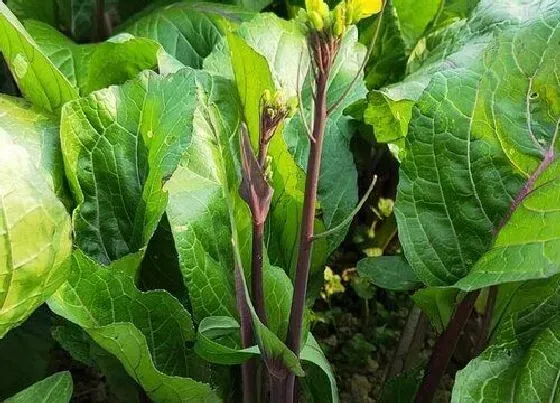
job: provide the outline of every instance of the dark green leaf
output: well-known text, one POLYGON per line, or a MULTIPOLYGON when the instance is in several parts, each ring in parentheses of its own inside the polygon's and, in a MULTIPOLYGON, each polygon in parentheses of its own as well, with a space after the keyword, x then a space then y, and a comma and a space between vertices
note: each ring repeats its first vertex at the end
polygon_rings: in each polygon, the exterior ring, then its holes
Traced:
POLYGON ((203 59, 210 54, 216 44, 222 41, 222 36, 229 28, 230 24, 235 24, 251 18, 253 14, 237 7, 207 3, 185 2, 158 9, 125 25, 122 29, 134 35, 151 39, 159 42, 168 53, 185 65, 195 68, 201 68, 203 59))
POLYGON ((0 400, 4 401, 8 397, 36 382, 48 375, 51 354, 51 350, 54 346, 54 340, 50 337, 51 323, 50 312, 46 306, 41 306, 21 325, 10 331, 0 342, 0 355, 2 364, 0 368, 0 400))
POLYGON ((422 284, 410 266, 403 257, 397 256, 382 256, 378 257, 371 257, 363 259, 359 261, 357 267, 359 275, 367 279, 373 284, 379 287, 393 290, 404 291, 419 288, 422 284))
POLYGON ((422 310, 427 316, 438 333, 443 332, 452 316, 456 305, 456 301, 458 293, 457 289, 449 288, 430 287, 426 288, 420 289, 411 297, 414 301, 422 310))

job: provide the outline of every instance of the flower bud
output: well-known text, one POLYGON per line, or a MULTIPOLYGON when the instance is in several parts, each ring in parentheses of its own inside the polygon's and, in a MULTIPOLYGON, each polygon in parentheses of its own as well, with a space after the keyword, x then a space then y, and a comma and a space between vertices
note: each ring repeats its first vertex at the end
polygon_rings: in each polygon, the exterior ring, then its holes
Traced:
POLYGON ((319 13, 315 11, 310 11, 312 12, 308 12, 308 15, 312 25, 317 31, 322 31, 324 27, 324 23, 323 19, 319 13))
POLYGON ((345 8, 343 4, 338 4, 335 8, 333 12, 334 16, 334 19, 333 32, 336 37, 338 37, 342 36, 345 30, 346 21, 345 20, 345 8))
POLYGON ((272 101, 272 97, 271 92, 268 88, 263 91, 262 98, 264 105, 270 105, 272 101))

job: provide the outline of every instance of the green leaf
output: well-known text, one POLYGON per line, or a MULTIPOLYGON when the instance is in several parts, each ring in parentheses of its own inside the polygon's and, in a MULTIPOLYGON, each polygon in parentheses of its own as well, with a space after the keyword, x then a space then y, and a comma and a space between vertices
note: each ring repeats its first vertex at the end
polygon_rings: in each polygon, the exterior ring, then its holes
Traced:
POLYGON ((416 291, 412 298, 416 305, 418 305, 427 316, 438 333, 441 333, 447 326, 453 314, 456 303, 458 293, 457 289, 450 288, 428 287, 416 291))
POLYGON ((113 87, 95 92, 86 97, 67 104, 63 110, 61 128, 62 146, 67 176, 78 206, 74 213, 74 227, 77 245, 88 254, 100 262, 107 263, 145 247, 152 236, 166 207, 167 195, 163 190, 163 184, 176 168, 182 153, 191 140, 197 88, 192 70, 184 70, 175 74, 162 76, 147 72, 119 87, 113 87))
MULTIPOLYGON (((237 317, 234 269, 244 282, 243 266, 250 260, 251 219, 247 205, 242 201, 238 191, 240 182, 239 165, 239 145, 238 130, 240 122, 240 106, 230 81, 219 77, 212 76, 205 72, 197 72, 196 79, 200 91, 197 101, 197 108, 193 125, 192 141, 184 154, 178 167, 164 188, 169 193, 169 203, 166 211, 174 237, 184 278, 187 284, 194 318, 197 323, 209 316, 224 316, 237 317)), ((297 358, 280 340, 276 334, 260 322, 246 295, 251 311, 254 331, 261 353, 268 362, 279 360, 290 370, 301 375, 302 370, 297 358)))
POLYGON ((251 18, 254 14, 237 7, 207 3, 184 2, 157 9, 150 13, 127 24, 121 29, 136 36, 148 38, 157 41, 162 45, 166 52, 185 65, 195 68, 201 68, 204 58, 210 54, 216 44, 221 43, 223 34, 228 30, 230 26, 251 18))
POLYGON ((41 306, 21 325, 10 331, 0 342, 0 357, 2 357, 2 364, 0 368, 0 397, 2 401, 28 386, 42 379, 49 374, 49 367, 54 341, 50 336, 51 324, 51 316, 47 306, 41 306))
MULTIPOLYGON (((557 209, 560 192, 557 132, 560 109, 559 97, 560 85, 553 72, 556 67, 556 54, 560 49, 560 35, 554 28, 560 21, 559 7, 542 3, 539 13, 528 13, 534 18, 494 34, 493 38, 470 64, 437 73, 415 107, 407 138, 406 157, 401 166, 396 212, 399 226, 399 236, 409 262, 421 280, 430 285, 453 285, 468 290, 505 282, 547 277, 560 271, 560 214, 557 209)), ((482 2, 472 18, 484 18, 482 2)))
POLYGON ((560 322, 557 308, 560 301, 560 276, 555 276, 548 279, 525 282, 507 297, 507 307, 495 331, 495 343, 458 373, 453 391, 453 401, 470 402, 482 402, 503 400, 504 395, 514 401, 556 401, 559 383, 558 374, 560 367, 560 322))
POLYGON ((64 103, 77 97, 78 92, 67 79, 42 52, 39 47, 12 13, 2 2, 0 8, 0 48, 19 88, 25 97, 32 102, 34 106, 58 114, 64 103))
MULTIPOLYGON (((476 1, 431 1, 442 4, 431 28, 410 55, 408 62, 408 74, 404 80, 370 92, 368 96, 369 105, 364 113, 364 122, 373 126, 378 141, 391 144, 398 149, 398 153, 401 158, 405 156, 404 139, 408 133, 413 108, 436 73, 448 71, 459 70, 480 62, 482 53, 492 39, 492 32, 499 32, 535 19, 543 12, 554 7, 555 0, 543 0, 536 6, 526 0, 502 1, 482 0, 473 11, 476 1), (460 20, 470 15, 468 20, 460 20)), ((414 13, 421 7, 412 6, 409 12, 414 13)), ((391 15, 389 7, 385 15, 391 15)))
POLYGON ((446 0, 392 0, 395 15, 396 14, 402 35, 407 48, 413 48, 428 26, 437 15, 442 4, 446 0))
POLYGON ((385 6, 384 12, 366 20, 360 27, 364 26, 363 31, 360 31, 360 41, 367 46, 373 41, 377 34, 377 38, 375 42, 370 56, 365 68, 365 78, 368 88, 378 88, 386 84, 397 81, 404 75, 405 71, 408 53, 399 21, 399 16, 392 0, 388 0, 385 6))
POLYGON ((379 287, 392 290, 405 291, 415 289, 420 287, 422 283, 418 279, 416 275, 410 266, 402 256, 381 256, 379 257, 371 257, 363 259, 358 262, 357 269, 360 276, 367 279, 373 284, 379 287))
POLYGON ((64 196, 64 168, 60 149, 59 126, 57 120, 40 112, 22 99, 0 95, 0 140, 3 144, 10 143, 23 147, 38 168, 42 169, 51 183, 51 187, 59 197, 64 196))
POLYGON ((58 70, 64 74, 74 87, 78 89, 81 95, 86 95, 93 91, 107 87, 114 84, 121 84, 130 79, 134 78, 140 71, 153 68, 157 65, 157 55, 161 48, 156 42, 143 38, 136 38, 128 34, 119 34, 102 43, 78 45, 49 25, 35 21, 25 21, 25 27, 41 50, 52 62, 58 70))
POLYGON ((312 394, 314 401, 319 402, 326 402, 337 403, 339 400, 335 376, 331 366, 324 355, 319 345, 316 341, 309 331, 307 340, 301 352, 301 359, 304 363, 304 368, 306 375, 303 379, 312 394))
MULTIPOLYGON (((266 89, 273 92, 277 89, 285 91, 287 96, 294 96, 297 90, 296 83, 291 86, 287 84, 283 86, 273 76, 270 65, 271 61, 278 60, 279 68, 288 68, 279 62, 283 56, 287 57, 292 51, 301 53, 303 49, 302 37, 291 24, 269 15, 255 17, 255 21, 244 25, 243 29, 247 38, 260 37, 256 35, 265 35, 265 39, 259 44, 278 43, 280 47, 271 50, 270 54, 260 54, 243 39, 235 35, 228 35, 228 43, 238 92, 252 143, 256 150, 259 140, 259 120, 261 96, 266 89), (271 43, 266 39, 270 35, 271 43), (266 32, 264 26, 270 27, 266 32), (253 77, 260 77, 256 81, 253 77), (276 55, 281 58, 276 60, 276 55)), ((303 205, 303 192, 305 180, 304 172, 289 153, 282 132, 282 125, 269 143, 268 155, 272 157, 271 165, 272 177, 271 185, 275 189, 269 215, 269 235, 267 239, 267 247, 271 261, 289 272, 295 260, 297 240, 303 205)), ((290 74, 297 74, 297 67, 292 67, 290 74)), ((307 66, 309 60, 305 59, 301 63, 307 66)), ((286 79, 292 79, 289 74, 286 79)))
POLYGON ((67 321, 65 321, 53 327, 52 334, 55 340, 71 355, 73 359, 95 368, 102 373, 107 384, 111 401, 116 401, 126 403, 139 403, 140 390, 137 383, 128 375, 123 366, 115 356, 99 347, 87 333, 77 325, 67 321))
POLYGON ((71 250, 71 228, 70 219, 63 205, 57 198, 52 188, 52 183, 46 173, 35 165, 37 161, 21 146, 13 143, 10 136, 0 131, 0 139, 2 143, 0 150, 0 235, 3 241, 0 250, 0 338, 13 327, 21 323, 59 287, 68 274, 67 260, 71 250))
POLYGON ((56 11, 56 0, 7 0, 7 6, 19 20, 23 21, 29 19, 45 22, 53 26, 56 26, 58 15, 56 11))
MULTIPOLYGON (((216 401, 217 397, 208 385, 191 379, 190 354, 185 343, 194 339, 194 330, 190 315, 174 297, 163 291, 140 292, 134 285, 132 277, 121 270, 124 264, 139 264, 132 259, 115 263, 110 267, 104 267, 89 258, 78 249, 73 255, 72 272, 68 280, 53 296, 48 302, 52 311, 81 326, 98 345, 112 354, 122 363, 127 373, 143 387, 150 398, 156 401, 216 401)), ((127 268, 127 272, 133 272, 134 268, 127 268)))
POLYGON ((198 328, 197 339, 194 349, 197 354, 209 362, 228 365, 239 364, 259 355, 258 349, 250 348, 240 350, 234 346, 229 346, 225 344, 228 340, 229 337, 238 334, 240 328, 238 322, 230 316, 213 316, 204 318, 200 323, 198 328), (223 343, 220 343, 221 339, 225 339, 223 343))
POLYGON ((73 386, 72 379, 70 372, 65 371, 63 372, 59 372, 45 379, 34 384, 28 388, 5 400, 5 403, 26 403, 30 402, 45 403, 68 403, 72 395, 73 386))

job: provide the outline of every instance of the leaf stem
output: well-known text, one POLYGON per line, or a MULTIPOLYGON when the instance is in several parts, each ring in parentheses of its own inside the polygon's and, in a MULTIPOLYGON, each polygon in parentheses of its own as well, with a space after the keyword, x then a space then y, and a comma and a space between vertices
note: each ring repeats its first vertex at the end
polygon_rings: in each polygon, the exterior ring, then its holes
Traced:
POLYGON ((253 220, 252 237, 251 290, 252 295, 256 312, 261 322, 265 325, 267 324, 267 319, 265 305, 263 270, 264 231, 265 222, 257 222, 253 220))
MULTIPOLYGON (((311 260, 314 235, 315 208, 320 171, 323 143, 327 117, 327 84, 336 49, 338 43, 325 41, 316 34, 312 34, 309 39, 313 52, 312 56, 317 67, 317 75, 315 79, 315 99, 312 135, 316 142, 310 142, 310 149, 307 167, 299 249, 296 268, 295 282, 286 343, 288 348, 292 350, 298 357, 301 349, 303 323, 307 286, 311 260)), ((295 383, 295 375, 291 373, 287 377, 285 402, 290 403, 294 401, 295 383)))
MULTIPOLYGON (((243 275, 236 264, 235 273, 236 299, 237 309, 240 316, 240 332, 242 348, 249 348, 252 344, 253 339, 250 310, 247 304, 243 282, 241 276, 243 275)), ((257 392, 257 363, 255 358, 241 364, 242 388, 243 403, 254 403, 257 392)))
POLYGON ((441 379, 445 373, 448 364, 456 348, 459 337, 466 323, 471 315, 474 305, 480 291, 476 290, 471 292, 466 295, 456 309, 452 319, 447 327, 437 340, 433 348, 433 352, 427 367, 424 378, 417 392, 415 400, 416 403, 431 403, 433 400, 441 379))

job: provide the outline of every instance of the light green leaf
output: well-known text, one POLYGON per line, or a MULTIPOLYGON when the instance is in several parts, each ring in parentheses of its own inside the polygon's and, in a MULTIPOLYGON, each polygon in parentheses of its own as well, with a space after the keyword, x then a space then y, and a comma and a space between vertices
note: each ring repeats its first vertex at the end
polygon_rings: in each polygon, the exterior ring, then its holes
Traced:
MULTIPOLYGON (((197 323, 209 316, 224 316, 237 317, 234 284, 234 270, 238 270, 244 282, 243 266, 250 262, 251 219, 248 207, 242 200, 238 191, 240 182, 238 153, 239 149, 238 129, 240 122, 240 106, 231 82, 222 78, 212 76, 205 72, 197 72, 196 79, 199 90, 191 143, 184 154, 178 167, 164 188, 169 194, 167 214, 174 237, 184 278, 187 284, 194 318, 197 323)), ((296 357, 280 340, 276 334, 261 323, 250 305, 253 323, 253 330, 261 352, 267 361, 280 360, 291 370, 299 375, 303 372, 296 357)))
MULTIPOLYGON (((252 143, 256 150, 260 135, 259 130, 260 100, 263 93, 267 89, 273 92, 278 89, 294 96, 297 90, 295 83, 293 87, 288 85, 282 86, 273 76, 269 66, 273 66, 272 61, 278 60, 279 68, 286 68, 275 55, 287 56, 290 51, 303 52, 303 40, 292 26, 277 18, 266 15, 257 17, 254 21, 243 26, 247 38, 254 38, 260 35, 271 36, 271 40, 279 43, 278 53, 269 53, 267 58, 255 50, 243 39, 234 35, 228 35, 230 55, 238 92, 252 143), (263 26, 269 26, 270 30, 264 31, 263 26), (256 81, 253 77, 260 77, 256 81)), ((271 261, 289 271, 295 261, 297 248, 297 240, 302 211, 305 179, 304 171, 299 167, 288 151, 286 143, 282 135, 282 125, 269 144, 268 153, 272 158, 271 164, 272 178, 271 184, 275 190, 270 208, 267 245, 271 261)), ((267 45, 269 40, 264 40, 258 44, 267 45)), ((305 59, 301 62, 306 66, 309 60, 305 59)), ((297 66, 290 73, 297 74, 297 66)))
MULTIPOLYGON (((535 18, 519 25, 511 25, 495 35, 475 61, 461 67, 437 72, 415 108, 407 137, 406 157, 401 166, 396 212, 399 228, 399 236, 408 260, 421 280, 430 285, 455 285, 466 290, 512 281, 546 277, 560 271, 560 214, 557 209, 560 193, 557 132, 560 115, 560 85, 554 73, 560 48, 560 33, 555 28, 560 22, 559 4, 541 1, 538 13, 528 13, 535 18)), ((484 18, 482 2, 472 18, 484 18)))
POLYGON ((153 68, 157 65, 157 55, 161 48, 156 42, 143 38, 137 38, 127 34, 122 34, 115 36, 104 42, 93 44, 77 44, 47 24, 35 21, 26 21, 25 27, 43 53, 50 59, 57 69, 63 73, 81 95, 86 95, 93 91, 107 87, 114 84, 121 84, 130 79, 134 78, 140 71, 153 68))
POLYGON ((195 111, 196 88, 193 71, 184 70, 175 74, 162 76, 147 72, 119 87, 113 87, 95 92, 86 97, 67 104, 63 110, 61 129, 62 146, 67 176, 78 206, 74 213, 74 227, 77 245, 88 254, 100 262, 108 263, 144 247, 152 236, 163 213, 167 202, 167 195, 163 190, 163 184, 175 169, 183 151, 190 141, 193 128, 193 115, 195 111))
POLYGON ((409 49, 414 47, 417 41, 422 35, 428 26, 437 15, 442 4, 446 0, 392 0, 393 7, 406 45, 409 49))
MULTIPOLYGON (((72 272, 68 280, 53 296, 48 302, 52 311, 81 326, 98 345, 117 357, 129 375, 135 379, 146 391, 149 397, 155 401, 179 401, 183 402, 216 401, 217 397, 209 385, 187 378, 194 375, 190 369, 191 354, 187 349, 186 342, 194 340, 194 330, 190 315, 174 297, 163 291, 140 292, 134 285, 132 277, 119 269, 124 263, 117 261, 110 267, 103 267, 89 258, 82 252, 78 250, 73 254, 72 272)), ((130 264, 134 259, 126 259, 130 264)), ((134 271, 129 267, 128 272, 134 271)))
POLYGON ((227 316, 213 316, 204 318, 198 326, 197 341, 194 347, 195 352, 207 361, 215 363, 229 365, 242 363, 260 354, 257 348, 238 349, 237 346, 228 346, 226 342, 231 342, 230 337, 235 337, 239 332, 239 325, 237 321, 231 317, 227 316), (220 339, 225 339, 222 343, 220 339))
POLYGON ((68 274, 67 260, 71 250, 71 230, 70 219, 62 203, 57 199, 48 176, 42 169, 37 167, 37 163, 24 147, 14 144, 9 135, 1 135, 0 160, 0 235, 3 240, 0 250, 0 338, 13 327, 21 323, 58 288, 68 274))
POLYGON ((0 95, 0 140, 2 144, 12 143, 23 147, 37 167, 43 170, 51 183, 51 187, 59 197, 63 196, 64 190, 64 168, 60 149, 59 126, 55 119, 42 113, 22 99, 0 95))
POLYGON ((380 256, 378 257, 371 257, 363 259, 358 262, 357 269, 360 277, 365 278, 375 285, 382 288, 393 290, 404 291, 419 288, 422 284, 410 266, 402 256, 380 256))
POLYGON ((558 315, 558 305, 560 301, 560 276, 555 276, 547 279, 525 282, 507 297, 507 307, 495 331, 494 344, 457 374, 453 395, 453 402, 487 402, 502 401, 506 396, 512 401, 556 401, 559 384, 558 373, 560 369, 560 321, 558 315))
POLYGON ((18 86, 25 98, 29 100, 37 107, 58 114, 64 103, 77 97, 79 93, 66 78, 42 52, 39 47, 12 13, 4 4, 0 2, 0 50, 3 54, 18 86))
POLYGON ((70 372, 65 371, 63 372, 59 372, 45 379, 34 384, 28 388, 5 400, 5 403, 26 403, 30 402, 45 403, 68 403, 72 395, 73 386, 72 379, 70 372))
POLYGON ((162 45, 166 52, 185 65, 195 68, 201 68, 204 58, 210 54, 215 45, 221 42, 223 34, 228 30, 230 26, 251 18, 254 14, 237 7, 207 3, 184 2, 157 9, 146 15, 127 24, 121 29, 136 36, 148 38, 157 41, 162 45))
MULTIPOLYGON (((432 22, 433 31, 420 41, 410 56, 408 63, 408 75, 404 80, 373 91, 368 95, 369 105, 364 114, 364 121, 374 127, 378 141, 394 144, 400 149, 399 156, 404 157, 404 139, 407 135, 413 107, 420 97, 434 75, 439 72, 458 70, 480 62, 482 53, 493 37, 493 32, 500 32, 535 19, 547 10, 554 8, 555 0, 539 0, 536 4, 530 0, 482 0, 478 6, 472 10, 476 2, 470 1, 432 1, 441 4, 436 20, 432 22), (468 20, 460 19, 472 14, 468 20)), ((420 7, 412 6, 409 12, 416 13, 420 7)))

